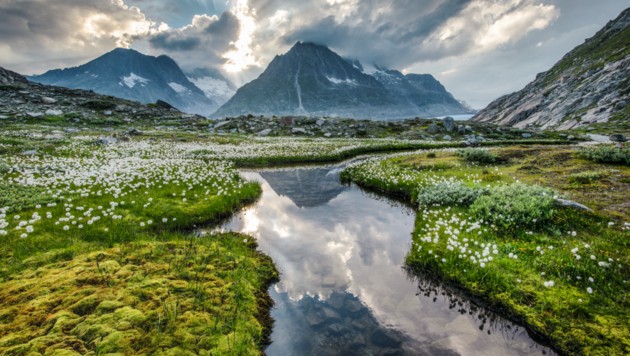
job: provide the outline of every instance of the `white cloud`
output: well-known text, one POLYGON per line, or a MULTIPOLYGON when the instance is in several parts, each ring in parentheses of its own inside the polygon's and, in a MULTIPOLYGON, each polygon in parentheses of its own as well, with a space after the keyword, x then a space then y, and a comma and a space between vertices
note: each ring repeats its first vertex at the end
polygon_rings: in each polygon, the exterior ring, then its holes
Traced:
POLYGON ((508 1, 492 0, 476 0, 471 3, 458 14, 447 21, 423 41, 424 51, 428 53, 434 52, 440 57, 455 55, 478 53, 491 51, 503 45, 515 42, 527 35, 531 31, 543 29, 550 25, 559 16, 559 9, 553 5, 536 4, 531 0, 512 0, 508 1))

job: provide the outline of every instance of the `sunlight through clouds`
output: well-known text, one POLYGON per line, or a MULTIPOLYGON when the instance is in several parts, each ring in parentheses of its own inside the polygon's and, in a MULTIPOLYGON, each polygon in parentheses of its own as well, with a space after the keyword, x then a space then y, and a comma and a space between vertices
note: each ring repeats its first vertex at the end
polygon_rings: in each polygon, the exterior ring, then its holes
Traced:
POLYGON ((225 70, 229 72, 239 72, 252 66, 260 66, 260 65, 252 49, 252 45, 256 28, 255 11, 250 8, 247 0, 237 0, 232 11, 239 22, 239 35, 237 40, 232 43, 235 48, 224 54, 224 58, 227 60, 224 66, 225 70))

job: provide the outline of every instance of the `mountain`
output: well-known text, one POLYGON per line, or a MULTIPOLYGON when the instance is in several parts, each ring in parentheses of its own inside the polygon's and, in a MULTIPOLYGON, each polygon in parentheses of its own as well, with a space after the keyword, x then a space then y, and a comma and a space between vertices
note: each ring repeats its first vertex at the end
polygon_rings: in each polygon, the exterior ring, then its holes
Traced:
POLYGON ((218 70, 210 68, 197 68, 192 71, 186 73, 187 78, 195 85, 202 90, 207 97, 212 99, 220 106, 227 102, 236 92, 237 88, 231 81, 221 74, 218 70))
POLYGON ((269 115, 337 116, 355 118, 380 118, 389 119, 418 116, 436 116, 466 113, 470 111, 456 100, 434 79, 427 81, 425 76, 403 75, 399 72, 381 69, 374 75, 364 72, 362 65, 357 61, 345 60, 327 47, 311 43, 297 42, 286 54, 275 57, 262 74, 258 78, 238 89, 235 95, 212 116, 217 117, 237 116, 246 114, 269 115))
POLYGON ((568 53, 548 71, 538 74, 535 80, 519 91, 499 98, 477 114, 472 120, 516 127, 536 127, 562 130, 582 127, 597 123, 627 123, 630 112, 630 8, 623 11, 615 20, 611 21, 594 36, 568 53))
POLYGON ((52 70, 40 75, 29 77, 31 81, 49 85, 61 86, 76 89, 87 89, 101 94, 114 96, 144 103, 153 103, 159 100, 165 101, 183 111, 207 116, 219 106, 216 102, 205 96, 204 92, 189 80, 174 60, 167 56, 152 57, 142 54, 134 50, 118 48, 98 58, 78 67, 52 70))

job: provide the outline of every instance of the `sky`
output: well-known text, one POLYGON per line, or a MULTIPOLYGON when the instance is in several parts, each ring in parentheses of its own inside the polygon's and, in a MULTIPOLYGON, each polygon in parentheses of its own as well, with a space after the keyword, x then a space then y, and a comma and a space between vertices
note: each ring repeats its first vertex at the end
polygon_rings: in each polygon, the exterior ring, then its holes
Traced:
POLYGON ((539 73, 548 69, 566 53, 595 33, 630 4, 625 0, 271 0, 0 0, 0 66, 24 74, 39 74, 51 69, 80 65, 117 47, 133 48, 146 54, 172 56, 186 72, 198 68, 213 68, 221 71, 238 86, 256 78, 276 55, 287 52, 296 41, 309 41, 325 45, 344 57, 357 59, 366 65, 378 65, 408 73, 428 73, 434 75, 457 98, 479 110, 501 95, 521 89, 539 73))

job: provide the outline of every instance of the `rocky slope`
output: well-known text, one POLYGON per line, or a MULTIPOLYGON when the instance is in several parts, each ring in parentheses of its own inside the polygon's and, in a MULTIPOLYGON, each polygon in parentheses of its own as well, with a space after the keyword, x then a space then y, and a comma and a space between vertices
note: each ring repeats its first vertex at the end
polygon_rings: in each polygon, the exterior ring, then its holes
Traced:
POLYGON ((262 115, 287 115, 332 116, 356 118, 379 118, 388 119, 418 116, 438 116, 452 114, 468 113, 470 110, 456 100, 431 76, 405 76, 401 73, 380 68, 372 75, 364 72, 360 62, 346 60, 324 46, 308 43, 298 42, 288 53, 275 57, 263 73, 255 80, 241 87, 232 98, 215 113, 213 117, 227 117, 247 114, 262 115))
POLYGON ((579 128, 598 123, 617 122, 626 126, 630 117, 630 9, 626 9, 615 20, 611 21, 593 37, 567 54, 548 71, 537 75, 536 79, 520 91, 499 98, 477 114, 472 121, 488 122, 517 127, 536 127, 562 130, 579 128))
POLYGON ((147 104, 160 100, 165 101, 183 111, 207 116, 219 107, 216 102, 206 97, 205 93, 189 80, 174 60, 166 56, 153 57, 145 55, 133 50, 118 48, 96 59, 78 67, 52 70, 41 75, 33 76, 28 79, 39 83, 77 89, 92 90, 100 94, 114 96, 147 104))

